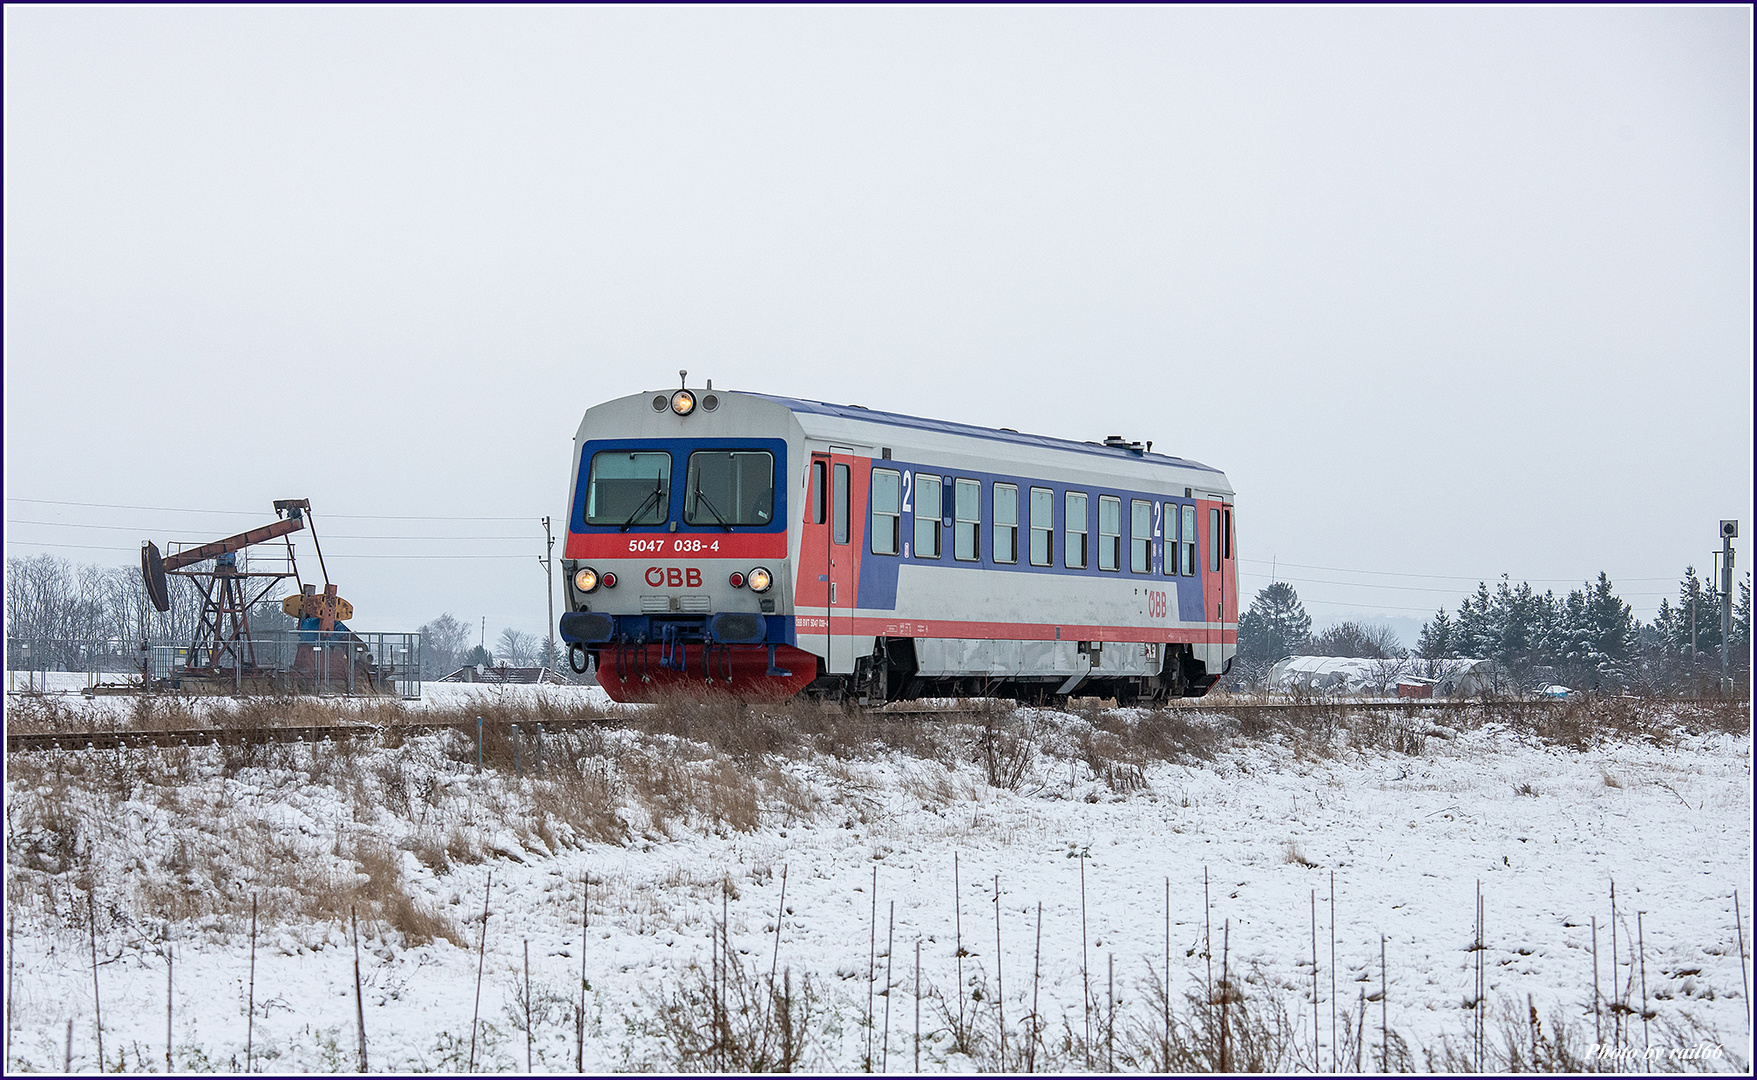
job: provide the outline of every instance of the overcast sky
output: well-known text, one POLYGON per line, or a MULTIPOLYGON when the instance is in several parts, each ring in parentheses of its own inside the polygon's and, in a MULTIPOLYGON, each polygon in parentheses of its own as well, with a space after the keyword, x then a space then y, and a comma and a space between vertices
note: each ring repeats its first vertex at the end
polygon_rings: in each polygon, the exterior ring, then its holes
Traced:
POLYGON ((1752 29, 1749 9, 795 9, 5 8, 5 552, 131 564, 143 539, 204 541, 273 519, 272 499, 310 497, 333 576, 365 629, 407 630, 441 612, 540 633, 545 621, 540 517, 564 520, 571 440, 584 408, 676 377, 1080 439, 1121 434, 1224 469, 1237 490, 1245 596, 1278 575, 1295 583, 1319 626, 1358 615, 1420 619, 1502 572, 1560 591, 1604 569, 1645 619, 1690 562, 1706 569, 1723 516, 1752 534, 1752 29))

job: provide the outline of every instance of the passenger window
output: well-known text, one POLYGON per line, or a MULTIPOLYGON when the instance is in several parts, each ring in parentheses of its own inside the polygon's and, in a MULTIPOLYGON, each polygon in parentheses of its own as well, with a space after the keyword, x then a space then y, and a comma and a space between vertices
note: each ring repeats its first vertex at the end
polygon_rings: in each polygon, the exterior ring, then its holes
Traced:
POLYGON ((874 554, 895 555, 900 554, 901 540, 901 473, 895 470, 873 469, 871 480, 870 503, 870 519, 871 549, 874 554))
POLYGON ((1212 507, 1209 512, 1210 524, 1210 540, 1209 544, 1210 554, 1211 572, 1219 572, 1222 551, 1220 539, 1220 511, 1212 507))
POLYGON ((937 559, 941 557, 941 535, 942 485, 940 478, 917 473, 915 477, 915 508, 913 550, 916 557, 937 559))
POLYGON ((1117 571, 1120 567, 1121 537, 1121 501, 1117 496, 1099 496, 1098 548, 1098 566, 1100 570, 1117 571))
POLYGON ((1151 533, 1152 503, 1147 500, 1131 500, 1131 529, 1130 566, 1133 573, 1149 573, 1151 569, 1151 533))
POLYGON ((963 561, 976 561, 979 557, 980 495, 980 481, 959 478, 955 481, 954 544, 954 558, 963 561))
POLYGON ((1167 501, 1164 505, 1164 554, 1162 562, 1162 573, 1167 576, 1175 576, 1178 572, 1178 557, 1179 549, 1178 538, 1179 508, 1175 503, 1167 501))
POLYGON ((1089 564, 1088 499, 1086 494, 1070 492, 1064 496, 1064 561, 1068 568, 1085 569, 1089 564))
POLYGON ((849 491, 851 473, 848 465, 839 463, 834 465, 832 494, 834 521, 833 526, 834 542, 838 544, 847 544, 849 540, 850 512, 849 491))
POLYGON ((1052 564, 1053 530, 1053 491, 1047 488, 1031 487, 1029 493, 1030 561, 1033 566, 1047 566, 1052 564))
POLYGON ((825 465, 820 460, 812 463, 811 480, 812 523, 821 525, 826 521, 827 505, 825 465))
POLYGON ((993 558, 996 563, 1017 563, 1018 507, 1018 490, 1016 485, 995 483, 992 487, 993 511, 993 558))
POLYGON ((1188 576, 1196 575, 1197 514, 1195 505, 1182 505, 1182 529, 1181 536, 1182 558, 1182 574, 1188 576))
POLYGON ((1232 513, 1231 508, 1226 508, 1223 512, 1223 532, 1224 558, 1229 560, 1233 557, 1232 546, 1232 513))

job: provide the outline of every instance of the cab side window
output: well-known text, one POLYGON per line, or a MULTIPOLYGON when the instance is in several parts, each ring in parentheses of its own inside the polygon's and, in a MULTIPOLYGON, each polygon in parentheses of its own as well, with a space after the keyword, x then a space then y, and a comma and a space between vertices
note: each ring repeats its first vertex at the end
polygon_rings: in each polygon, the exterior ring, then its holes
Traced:
POLYGON ((833 488, 832 497, 834 522, 832 526, 834 543, 845 544, 849 543, 850 521, 850 495, 849 491, 851 471, 849 465, 837 463, 833 467, 833 488))
POLYGON ((1221 567, 1222 548, 1221 541, 1221 524, 1220 511, 1216 508, 1211 508, 1209 512, 1210 529, 1209 534, 1210 568, 1212 572, 1218 572, 1221 567))

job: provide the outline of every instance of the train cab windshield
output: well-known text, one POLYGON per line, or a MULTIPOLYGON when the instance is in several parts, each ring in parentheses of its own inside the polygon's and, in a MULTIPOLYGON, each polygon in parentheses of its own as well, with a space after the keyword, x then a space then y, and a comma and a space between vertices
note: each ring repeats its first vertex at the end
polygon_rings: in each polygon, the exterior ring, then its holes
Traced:
POLYGON ((659 524, 667 519, 670 507, 671 455, 661 451, 604 451, 593 454, 588 485, 586 519, 589 524, 622 527, 659 524))
POLYGON ((698 526, 762 526, 771 523, 774 506, 774 457, 769 451, 749 450, 695 451, 689 457, 684 496, 683 520, 686 524, 698 526))

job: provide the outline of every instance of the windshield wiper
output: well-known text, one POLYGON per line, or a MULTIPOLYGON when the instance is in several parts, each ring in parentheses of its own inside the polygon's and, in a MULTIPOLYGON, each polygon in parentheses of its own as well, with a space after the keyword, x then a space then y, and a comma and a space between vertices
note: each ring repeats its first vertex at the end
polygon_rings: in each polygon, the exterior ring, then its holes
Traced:
POLYGON ((694 491, 694 497, 699 504, 705 505, 723 530, 729 533, 733 531, 731 526, 704 494, 698 481, 697 485, 694 491))
POLYGON ((653 491, 637 508, 619 528, 619 532, 626 532, 647 509, 649 504, 653 504, 656 509, 661 493, 660 484, 656 481, 653 491))

